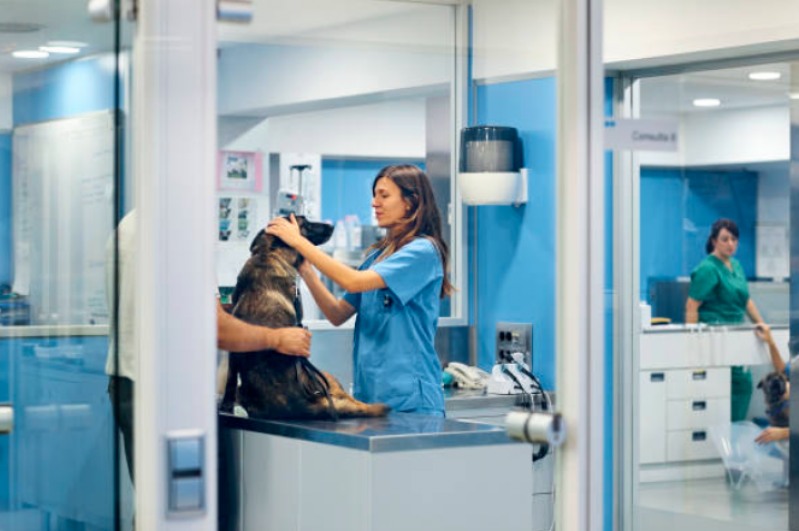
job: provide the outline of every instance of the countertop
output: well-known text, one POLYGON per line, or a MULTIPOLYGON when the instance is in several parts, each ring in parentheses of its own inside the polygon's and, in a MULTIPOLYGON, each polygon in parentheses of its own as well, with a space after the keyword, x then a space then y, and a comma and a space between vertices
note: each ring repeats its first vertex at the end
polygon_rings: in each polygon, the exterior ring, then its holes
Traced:
POLYGON ((269 434, 375 453, 395 452, 419 450, 506 444, 518 444, 507 436, 504 429, 488 425, 407 413, 391 413, 387 417, 348 419, 337 421, 259 420, 219 413, 220 427, 230 429, 269 434))
POLYGON ((0 338, 41 337, 59 337, 68 336, 72 337, 89 336, 104 336, 108 335, 108 325, 34 325, 32 326, 0 326, 0 338))
MULTIPOLYGON (((755 327, 752 323, 736 325, 710 325, 702 323, 698 324, 680 324, 655 325, 648 327, 642 328, 642 333, 647 334, 673 333, 692 332, 701 332, 742 331, 753 331, 755 327)), ((785 330, 789 329, 789 325, 770 325, 771 331, 785 330)))

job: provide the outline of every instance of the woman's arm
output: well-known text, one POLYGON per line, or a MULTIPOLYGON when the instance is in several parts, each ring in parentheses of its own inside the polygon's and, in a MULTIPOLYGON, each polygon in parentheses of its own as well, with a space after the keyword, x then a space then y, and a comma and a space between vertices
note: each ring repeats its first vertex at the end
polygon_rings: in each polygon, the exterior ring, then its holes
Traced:
POLYGON ((762 431, 755 440, 759 444, 765 444, 776 441, 788 439, 790 435, 789 428, 769 427, 762 431))
POLYGON ((770 327, 764 323, 755 324, 755 333, 759 339, 767 343, 771 360, 776 372, 785 372, 786 364, 782 357, 770 331, 770 327))
POLYGON ((698 310, 702 303, 702 301, 695 300, 689 296, 686 303, 685 318, 685 322, 691 324, 699 322, 699 317, 698 310))
POLYGON ((267 228, 267 233, 279 237, 283 242, 297 250, 308 261, 320 271, 350 293, 358 293, 385 288, 386 285, 381 276, 372 270, 360 271, 356 270, 336 260, 314 245, 300 234, 299 228, 292 214, 291 221, 281 218, 277 218, 271 221, 267 228))
POLYGON ((355 309, 344 299, 336 299, 334 295, 328 290, 313 269, 309 262, 305 262, 300 268, 299 272, 309 289, 317 304, 327 319, 335 326, 339 326, 345 322, 355 313, 355 309))
POLYGON ((746 308, 747 313, 755 324, 763 323, 763 320, 754 301, 750 298, 747 303, 746 308))

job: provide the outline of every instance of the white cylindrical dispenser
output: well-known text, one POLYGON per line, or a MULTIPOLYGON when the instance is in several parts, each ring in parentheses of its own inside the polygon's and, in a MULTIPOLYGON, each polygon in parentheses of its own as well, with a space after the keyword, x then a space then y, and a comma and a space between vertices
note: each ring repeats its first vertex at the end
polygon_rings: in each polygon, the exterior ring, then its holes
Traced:
POLYGON ((515 128, 495 126, 476 126, 462 129, 461 134, 460 170, 458 176, 461 193, 464 203, 472 205, 504 205, 511 204, 518 205, 527 201, 527 174, 522 168, 522 158, 521 143, 515 128))

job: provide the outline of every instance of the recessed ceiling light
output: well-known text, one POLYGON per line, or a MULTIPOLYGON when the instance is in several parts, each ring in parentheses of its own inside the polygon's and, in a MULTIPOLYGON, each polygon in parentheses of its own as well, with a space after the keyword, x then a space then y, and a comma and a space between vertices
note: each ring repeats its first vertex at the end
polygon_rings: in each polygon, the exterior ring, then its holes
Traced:
POLYGON ((41 59, 49 57, 49 53, 44 51, 36 50, 19 50, 11 53, 15 58, 30 59, 41 59))
POLYGON ((46 46, 60 47, 83 48, 87 47, 89 45, 85 42, 71 41, 49 41, 46 46))
POLYGON ((80 52, 80 48, 73 47, 59 46, 40 46, 40 50, 45 52, 59 54, 76 54, 80 52))
POLYGON ((789 92, 788 95, 789 98, 793 100, 799 100, 799 92, 789 92))
POLYGON ((749 79, 759 81, 767 81, 776 80, 781 78, 781 73, 774 71, 763 71, 759 72, 753 72, 749 74, 749 79))
POLYGON ((697 107, 715 107, 720 106, 721 102, 719 99, 711 98, 702 98, 693 100, 693 105, 697 107))

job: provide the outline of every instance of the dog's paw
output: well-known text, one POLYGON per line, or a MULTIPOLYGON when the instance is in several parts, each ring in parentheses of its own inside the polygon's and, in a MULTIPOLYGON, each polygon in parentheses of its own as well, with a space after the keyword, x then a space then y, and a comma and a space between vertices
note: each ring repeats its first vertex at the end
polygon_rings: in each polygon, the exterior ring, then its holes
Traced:
POLYGON ((249 416, 246 410, 241 406, 237 404, 234 408, 233 411, 234 415, 237 416, 241 417, 248 418, 249 416))

